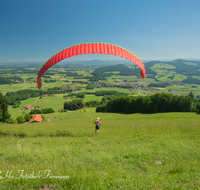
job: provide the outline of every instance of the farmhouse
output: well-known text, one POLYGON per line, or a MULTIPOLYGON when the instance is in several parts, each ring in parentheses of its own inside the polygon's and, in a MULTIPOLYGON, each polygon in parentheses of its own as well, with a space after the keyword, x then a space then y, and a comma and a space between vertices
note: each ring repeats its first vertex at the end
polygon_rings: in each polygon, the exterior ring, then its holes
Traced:
POLYGON ((25 108, 28 109, 34 109, 34 106, 29 105, 25 108))
POLYGON ((32 119, 29 120, 29 123, 34 122, 42 122, 42 119, 41 115, 36 114, 36 115, 33 116, 32 119))

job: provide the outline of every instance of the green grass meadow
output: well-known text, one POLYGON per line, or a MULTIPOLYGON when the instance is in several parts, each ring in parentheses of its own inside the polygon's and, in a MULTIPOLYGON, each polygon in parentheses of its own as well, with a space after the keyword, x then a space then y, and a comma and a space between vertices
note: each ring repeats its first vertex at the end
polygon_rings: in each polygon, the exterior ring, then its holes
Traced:
POLYGON ((143 190, 146 189, 200 189, 200 169, 199 165, 200 157, 200 115, 193 113, 170 113, 148 114, 129 114, 131 115, 108 113, 95 113, 95 108, 87 108, 86 112, 79 110, 71 112, 59 113, 60 117, 53 121, 39 123, 11 125, 9 124, 0 124, 0 140, 1 144, 0 155, 0 185, 1 189, 45 189, 49 188, 54 189, 139 189, 143 190), (100 117, 105 122, 101 125, 100 134, 95 134, 92 118, 100 117), (47 169, 50 173, 50 177, 47 177, 47 169), (25 170, 23 174, 19 170, 25 170), (61 176, 68 176, 62 179, 61 176))

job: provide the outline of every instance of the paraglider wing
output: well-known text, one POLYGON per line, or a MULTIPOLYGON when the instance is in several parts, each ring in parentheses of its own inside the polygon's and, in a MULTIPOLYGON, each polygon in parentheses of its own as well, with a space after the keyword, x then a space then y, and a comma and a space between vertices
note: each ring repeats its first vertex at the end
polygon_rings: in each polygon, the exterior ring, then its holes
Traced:
POLYGON ((51 67, 64 59, 74 56, 82 54, 96 54, 94 53, 101 54, 110 54, 122 57, 129 60, 134 63, 141 68, 141 74, 142 78, 145 78, 145 68, 141 60, 135 55, 129 51, 121 47, 115 45, 103 43, 87 43, 83 44, 80 44, 73 46, 67 48, 59 52, 50 58, 42 67, 38 74, 37 81, 37 85, 39 90, 41 87, 41 78, 44 73, 51 67))

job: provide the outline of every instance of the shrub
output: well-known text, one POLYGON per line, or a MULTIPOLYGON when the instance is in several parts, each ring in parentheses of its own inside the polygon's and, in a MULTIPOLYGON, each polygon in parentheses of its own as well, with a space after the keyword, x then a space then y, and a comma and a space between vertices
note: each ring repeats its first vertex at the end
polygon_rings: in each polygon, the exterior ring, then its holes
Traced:
POLYGON ((42 108, 42 113, 45 114, 50 113, 54 113, 55 111, 51 108, 44 108, 43 110, 42 108))
POLYGON ((16 120, 17 120, 18 124, 24 123, 25 121, 25 120, 24 116, 18 116, 16 120))
POLYGON ((30 110, 32 111, 28 114, 41 114, 54 113, 55 111, 51 108, 45 108, 43 109, 36 109, 30 110))
POLYGON ((29 121, 32 117, 33 116, 29 114, 25 114, 24 119, 25 117, 25 121, 29 121))
POLYGON ((57 111, 61 113, 62 112, 66 112, 68 110, 64 109, 61 109, 57 111))
POLYGON ((42 114, 42 110, 38 109, 32 109, 30 113, 28 114, 42 114))
POLYGON ((13 108, 18 108, 21 104, 21 102, 16 102, 13 104, 13 108))
POLYGON ((200 114, 200 102, 198 102, 198 104, 196 106, 197 113, 200 114))
POLYGON ((42 114, 42 121, 46 121, 46 119, 42 114))
POLYGON ((65 102, 64 105, 64 109, 71 110, 75 110, 82 109, 84 107, 84 103, 83 100, 76 99, 70 102, 65 102))
POLYGON ((85 103, 85 106, 90 107, 96 107, 100 105, 102 103, 98 101, 93 100, 95 101, 90 101, 85 103))
POLYGON ((17 120, 12 119, 14 118, 8 118, 10 119, 6 119, 5 123, 16 124, 18 123, 17 120))

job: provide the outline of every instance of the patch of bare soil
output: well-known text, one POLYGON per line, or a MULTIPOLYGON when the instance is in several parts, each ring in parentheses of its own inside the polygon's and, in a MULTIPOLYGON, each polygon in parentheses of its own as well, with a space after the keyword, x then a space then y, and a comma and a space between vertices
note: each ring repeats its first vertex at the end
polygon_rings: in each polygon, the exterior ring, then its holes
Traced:
POLYGON ((43 186, 45 187, 38 189, 41 190, 55 190, 56 188, 56 184, 54 182, 54 185, 49 185, 47 184, 43 186))
POLYGON ((57 118, 51 118, 47 119, 47 122, 49 122, 57 120, 57 118))

